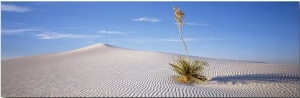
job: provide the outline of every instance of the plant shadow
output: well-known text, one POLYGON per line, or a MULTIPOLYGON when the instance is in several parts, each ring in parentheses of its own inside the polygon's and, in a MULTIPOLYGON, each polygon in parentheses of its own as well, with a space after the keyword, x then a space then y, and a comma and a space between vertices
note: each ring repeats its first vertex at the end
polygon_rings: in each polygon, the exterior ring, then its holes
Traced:
POLYGON ((300 80, 300 77, 298 76, 284 76, 277 74, 254 74, 252 75, 243 75, 229 76, 219 77, 215 77, 209 80, 209 82, 226 83, 230 83, 235 84, 239 83, 246 84, 249 82, 274 82, 278 83, 289 82, 298 82, 299 84, 300 80))

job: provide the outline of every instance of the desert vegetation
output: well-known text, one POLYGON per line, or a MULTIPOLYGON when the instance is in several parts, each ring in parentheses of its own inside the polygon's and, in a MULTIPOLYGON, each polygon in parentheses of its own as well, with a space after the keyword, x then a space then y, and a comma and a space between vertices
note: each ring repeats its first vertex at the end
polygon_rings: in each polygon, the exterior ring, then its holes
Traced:
POLYGON ((184 18, 185 13, 180 10, 179 8, 175 7, 173 7, 173 8, 175 12, 174 14, 176 22, 177 22, 177 26, 179 34, 184 46, 186 53, 186 54, 185 58, 179 56, 177 60, 174 61, 176 62, 170 63, 169 63, 172 67, 175 72, 179 74, 178 78, 176 80, 183 83, 206 83, 208 79, 207 78, 207 77, 203 75, 203 70, 209 65, 207 61, 199 60, 190 60, 188 56, 189 56, 187 47, 185 42, 182 36, 182 28, 184 24, 183 20, 184 18))

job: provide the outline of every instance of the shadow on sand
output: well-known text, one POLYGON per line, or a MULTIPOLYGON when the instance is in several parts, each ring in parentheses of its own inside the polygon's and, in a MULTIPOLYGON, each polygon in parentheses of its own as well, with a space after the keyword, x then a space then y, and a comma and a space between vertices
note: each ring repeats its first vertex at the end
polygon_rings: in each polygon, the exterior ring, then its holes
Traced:
POLYGON ((252 75, 243 75, 229 76, 219 77, 215 77, 208 81, 216 81, 218 83, 229 83, 236 84, 238 83, 247 84, 247 82, 298 82, 299 84, 300 80, 300 77, 298 76, 284 76, 276 74, 256 74, 252 75))

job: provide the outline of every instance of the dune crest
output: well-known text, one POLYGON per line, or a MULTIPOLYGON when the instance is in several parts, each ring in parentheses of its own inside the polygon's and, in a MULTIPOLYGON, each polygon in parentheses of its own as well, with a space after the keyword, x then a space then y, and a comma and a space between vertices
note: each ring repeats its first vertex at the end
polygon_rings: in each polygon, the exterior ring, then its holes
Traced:
POLYGON ((106 44, 102 43, 97 43, 99 44, 95 44, 91 45, 81 48, 73 50, 67 51, 64 53, 73 52, 82 52, 91 51, 104 48, 108 48, 111 47, 106 44))

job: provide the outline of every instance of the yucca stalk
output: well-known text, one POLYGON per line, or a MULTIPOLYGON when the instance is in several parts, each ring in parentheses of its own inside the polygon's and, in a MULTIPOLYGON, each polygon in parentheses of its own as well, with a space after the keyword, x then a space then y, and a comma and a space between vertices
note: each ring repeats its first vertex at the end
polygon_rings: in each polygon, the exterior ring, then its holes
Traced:
POLYGON ((175 15, 175 19, 177 22, 177 26, 179 34, 185 48, 186 52, 186 59, 188 59, 188 50, 185 42, 182 36, 182 27, 184 24, 183 20, 184 18, 184 14, 186 14, 179 9, 180 8, 174 7, 173 8, 175 12, 174 15, 175 15))
POLYGON ((179 8, 175 7, 173 7, 173 8, 175 12, 175 19, 177 23, 177 27, 179 32, 180 37, 182 41, 186 51, 186 56, 185 58, 179 57, 180 58, 173 63, 168 63, 174 68, 172 69, 180 75, 181 76, 176 79, 179 81, 185 83, 199 82, 204 83, 208 80, 205 76, 202 75, 205 66, 208 66, 208 64, 206 61, 198 60, 190 61, 188 57, 188 50, 185 42, 182 36, 182 27, 184 24, 183 20, 184 16, 184 12, 182 12, 179 8))

